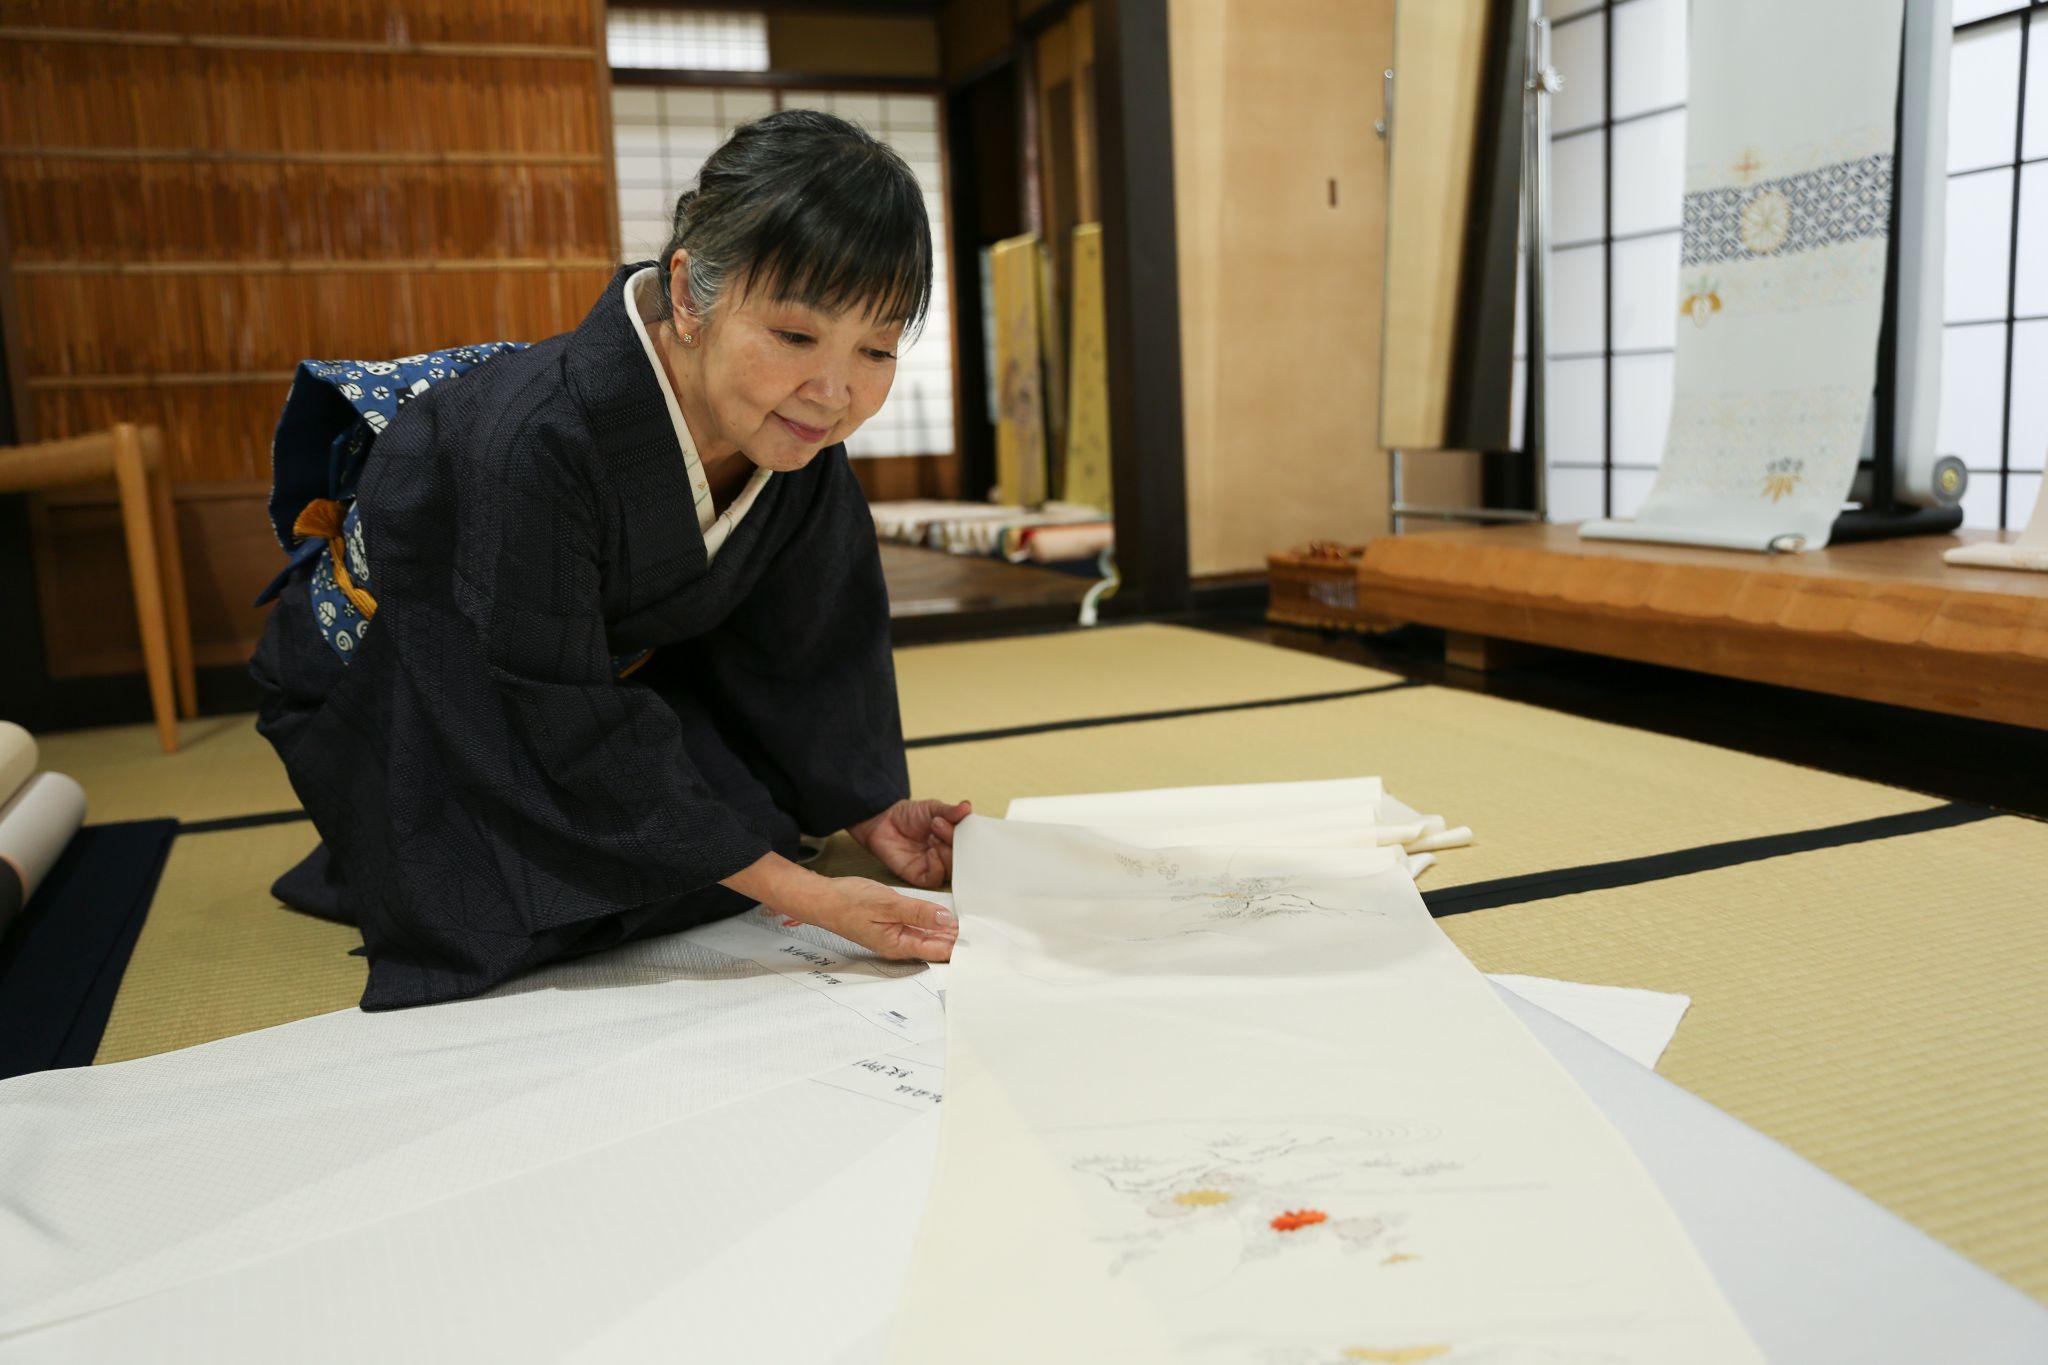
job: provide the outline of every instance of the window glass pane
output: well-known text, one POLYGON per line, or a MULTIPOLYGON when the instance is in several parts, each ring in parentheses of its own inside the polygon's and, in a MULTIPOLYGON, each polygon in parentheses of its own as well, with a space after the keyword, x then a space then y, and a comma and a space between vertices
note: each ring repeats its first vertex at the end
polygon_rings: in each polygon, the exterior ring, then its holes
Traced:
POLYGON ((1959 176, 1948 183, 1945 270, 1945 318, 1950 321, 2002 318, 2006 313, 2013 174, 2010 169, 1959 176))
POLYGON ((1613 115, 1621 118, 1686 100, 1686 6, 1683 0, 1633 0, 1611 12, 1614 48, 1613 115))
POLYGON ((2032 517, 2043 514, 2038 507, 2044 481, 2040 474, 2015 474, 2008 476, 2007 507, 2007 525, 2014 530, 2021 530, 2028 526, 2032 517))
POLYGON ((2013 470, 2042 471, 2048 464, 2048 320, 2017 324, 2013 340, 2013 383, 2009 464, 2013 470))
POLYGON ((891 128, 897 130, 938 129, 938 106, 936 101, 927 97, 890 95, 885 98, 886 116, 891 128))
POLYGON ((727 89, 720 92, 721 120, 729 129, 773 112, 775 107, 773 91, 745 89, 727 89))
MULTIPOLYGON (((2019 315, 2048 315, 2048 163, 2038 163, 2022 167, 2017 272, 2013 312, 2019 315)), ((2048 37, 2048 23, 2042 26, 2044 37, 2048 37)), ((2042 382, 2048 385, 2048 374, 2043 374, 2042 382)), ((2044 66, 2048 66, 2048 53, 2044 53, 2044 66)))
POLYGON ((1517 449, 1523 445, 1522 436, 1526 392, 1527 364, 1526 358, 1517 358, 1513 363, 1510 400, 1510 440, 1517 449))
POLYGON ((1961 501, 1965 527, 1996 530, 2000 528, 2000 478, 1996 473, 1980 474, 1973 473, 1964 491, 1961 501))
POLYGON ((2023 156, 2027 158, 2048 157, 2048 16, 2037 13, 2031 19, 2030 56, 2027 67, 2025 127, 2023 142, 2023 156))
POLYGON ((657 122, 661 116, 660 93, 658 89, 615 86, 613 90, 614 117, 620 124, 657 122))
POLYGON ((1553 66, 1563 79, 1563 88, 1552 98, 1551 117, 1552 132, 1564 132, 1597 124, 1601 120, 1604 101, 1604 22, 1599 19, 1588 19, 1554 30, 1552 42, 1553 66))
MULTIPOLYGON (((1552 0, 1546 7, 1546 12, 1552 19, 1555 24, 1574 15, 1587 13, 1598 8, 1603 0, 1552 0)), ((1597 22, 1597 20, 1587 20, 1581 22, 1597 22)))
POLYGON ((857 93, 842 93, 837 98, 837 108, 833 111, 841 117, 857 123, 868 130, 879 134, 884 131, 883 100, 879 94, 857 93))
POLYGON ((1949 327, 1944 333, 1942 394, 1937 442, 1941 453, 1956 455, 1972 470, 1996 469, 1999 465, 2004 397, 2005 328, 2003 324, 1949 327))
POLYGON ((1959 25, 1997 14, 2016 11, 2025 8, 2029 0, 1953 0, 1952 22, 1959 25))
POLYGON ((616 143, 618 178, 623 200, 627 190, 642 187, 660 188, 666 184, 664 158, 658 149, 650 153, 631 149, 622 141, 616 143))
POLYGON ((1549 324, 1546 350, 1550 354, 1601 352, 1605 347, 1603 320, 1605 309, 1604 282, 1602 276, 1602 247, 1596 245, 1552 252, 1548 284, 1549 324))
POLYGON ((607 15, 607 44, 611 66, 634 69, 767 71, 769 64, 766 15, 760 12, 623 9, 614 9, 607 15))
POLYGON ((1685 155, 1685 112, 1675 112, 1620 125, 1612 131, 1615 160, 1613 215, 1614 231, 1619 234, 1678 227, 1682 220, 1685 155))
POLYGON ((1546 439, 1548 460, 1570 463, 1599 463, 1603 457, 1605 417, 1604 362, 1598 359, 1551 361, 1548 368, 1546 439))
POLYGON ((1637 514, 1655 482, 1656 471, 1617 468, 1612 473, 1613 504, 1615 517, 1632 517, 1637 514))
POLYGON ((1596 133, 1553 142, 1552 156, 1552 239, 1557 242, 1569 242, 1600 238, 1603 231, 1603 184, 1604 154, 1603 139, 1596 133))
POLYGON ((2019 20, 1955 36, 1951 63, 1948 162, 1951 171, 2012 162, 2017 127, 2020 47, 2019 20))
POLYGON ((1671 415, 1674 356, 1660 355, 1616 357, 1613 366, 1613 456, 1617 464, 1660 465, 1671 415))
POLYGON ((1614 308, 1613 345, 1616 350, 1674 346, 1677 315, 1680 233, 1674 233, 1616 243, 1613 249, 1614 308))
POLYGON ((1604 479, 1602 469, 1566 469, 1552 468, 1547 471, 1546 501, 1549 521, 1558 522, 1579 522, 1602 517, 1604 513, 1604 479))

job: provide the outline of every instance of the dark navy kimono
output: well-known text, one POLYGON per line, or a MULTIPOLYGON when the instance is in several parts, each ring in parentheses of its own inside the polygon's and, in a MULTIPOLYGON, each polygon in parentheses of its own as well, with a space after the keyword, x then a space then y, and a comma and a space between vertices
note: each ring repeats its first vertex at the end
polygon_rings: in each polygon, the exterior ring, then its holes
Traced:
POLYGON ((875 814, 909 792, 874 524, 841 445, 824 450, 804 471, 774 475, 709 564, 679 446, 659 387, 623 307, 620 274, 576 331, 496 358, 413 399, 377 438, 355 492, 374 573, 376 620, 345 663, 322 635, 301 571, 282 590, 251 668, 266 694, 258 728, 276 748, 324 843, 275 889, 291 905, 359 925, 370 966, 366 1010, 467 997, 541 964, 735 913, 748 902, 716 884, 768 852, 797 853, 799 832, 823 835, 875 814), (652 649, 648 663, 621 680, 614 661, 652 649))

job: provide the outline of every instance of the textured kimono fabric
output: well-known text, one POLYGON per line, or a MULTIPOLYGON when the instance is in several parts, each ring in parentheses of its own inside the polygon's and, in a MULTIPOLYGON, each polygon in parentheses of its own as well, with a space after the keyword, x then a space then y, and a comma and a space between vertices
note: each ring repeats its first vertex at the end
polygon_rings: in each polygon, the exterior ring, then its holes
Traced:
POLYGON ((289 905, 360 926, 370 967, 363 1008, 403 1007, 472 995, 539 965, 732 914, 748 903, 717 883, 770 851, 794 852, 799 833, 826 834, 878 812, 909 791, 874 524, 841 445, 826 449, 802 472, 776 474, 709 564, 681 454, 659 387, 625 315, 616 278, 577 330, 492 361, 410 403, 372 450, 357 498, 379 599, 374 627, 344 665, 317 629, 302 575, 278 599, 251 668, 266 694, 258 728, 276 748, 324 843, 276 887, 289 905), (653 648, 650 663, 621 681, 613 657, 653 648))

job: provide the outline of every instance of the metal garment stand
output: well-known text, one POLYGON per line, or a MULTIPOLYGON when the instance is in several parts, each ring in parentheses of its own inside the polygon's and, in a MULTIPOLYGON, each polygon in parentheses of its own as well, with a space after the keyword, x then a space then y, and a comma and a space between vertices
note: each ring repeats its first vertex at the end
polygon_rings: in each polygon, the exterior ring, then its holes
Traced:
MULTIPOLYGON (((1403 493, 1403 451, 1391 449, 1389 527, 1398 534, 1406 517, 1493 523, 1540 523, 1547 520, 1546 414, 1547 283, 1550 230, 1550 99, 1564 83, 1552 65, 1550 23, 1542 13, 1542 0, 1528 0, 1529 33, 1524 65, 1521 215, 1523 224, 1522 283, 1525 299, 1526 378, 1521 451, 1531 462, 1534 509, 1426 506, 1407 502, 1403 493)), ((1392 133, 1394 70, 1383 71, 1384 117, 1374 128, 1383 140, 1392 133)))

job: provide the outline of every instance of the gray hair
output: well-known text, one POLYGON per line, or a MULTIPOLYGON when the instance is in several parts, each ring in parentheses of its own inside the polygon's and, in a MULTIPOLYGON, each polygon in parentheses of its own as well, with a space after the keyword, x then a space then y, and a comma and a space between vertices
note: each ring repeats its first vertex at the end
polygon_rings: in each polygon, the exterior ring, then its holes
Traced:
MULTIPOLYGON (((921 189, 907 164, 895 151, 849 121, 813 110, 784 110, 739 127, 705 162, 695 188, 679 196, 661 265, 666 275, 678 249, 687 249, 689 296, 695 313, 706 318, 722 305, 733 285, 834 313, 858 306, 869 316, 916 329, 930 305, 933 266, 931 234, 921 189)), ((672 313, 670 290, 662 290, 660 316, 672 313)))

